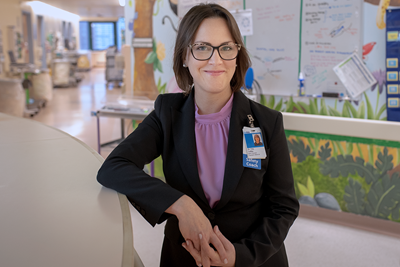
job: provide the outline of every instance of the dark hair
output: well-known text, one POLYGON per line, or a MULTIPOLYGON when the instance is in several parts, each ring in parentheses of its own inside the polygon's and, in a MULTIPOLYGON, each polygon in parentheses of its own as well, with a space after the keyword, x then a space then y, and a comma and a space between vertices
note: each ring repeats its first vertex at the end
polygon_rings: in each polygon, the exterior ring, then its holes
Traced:
POLYGON ((180 23, 175 44, 173 64, 173 68, 178 85, 186 94, 190 92, 193 79, 188 69, 188 68, 183 67, 184 60, 187 53, 188 46, 191 44, 199 26, 205 18, 221 18, 225 20, 229 30, 235 42, 242 45, 236 60, 237 66, 230 83, 233 92, 238 91, 244 84, 244 78, 247 70, 251 65, 250 59, 241 37, 240 31, 234 18, 229 11, 217 4, 199 4, 199 5, 192 7, 183 18, 180 23))

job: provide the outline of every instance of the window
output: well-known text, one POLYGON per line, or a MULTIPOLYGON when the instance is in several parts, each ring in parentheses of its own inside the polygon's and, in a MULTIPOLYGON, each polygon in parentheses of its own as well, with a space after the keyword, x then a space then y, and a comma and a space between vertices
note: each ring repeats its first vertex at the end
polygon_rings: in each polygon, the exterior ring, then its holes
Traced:
POLYGON ((80 49, 83 50, 89 50, 90 48, 89 35, 89 22, 85 21, 81 21, 79 26, 80 32, 80 49))
POLYGON ((95 50, 103 50, 108 48, 108 47, 116 45, 115 40, 116 39, 115 32, 115 23, 113 22, 92 22, 91 25, 91 33, 92 49, 95 50))
POLYGON ((108 48, 117 44, 117 22, 98 22, 80 21, 80 50, 104 50, 108 48))

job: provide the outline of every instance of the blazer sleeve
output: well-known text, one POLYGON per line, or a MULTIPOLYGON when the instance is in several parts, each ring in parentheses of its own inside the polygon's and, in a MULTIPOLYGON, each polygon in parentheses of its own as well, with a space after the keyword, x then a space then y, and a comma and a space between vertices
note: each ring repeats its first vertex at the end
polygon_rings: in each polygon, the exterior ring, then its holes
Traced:
POLYGON ((259 223, 249 235, 234 243, 236 254, 236 266, 259 266, 264 263, 280 249, 291 226, 298 214, 299 204, 295 194, 293 177, 286 136, 284 131, 282 114, 280 112, 276 119, 274 129, 269 142, 269 161, 263 184, 264 188, 263 207, 266 207, 259 223))
POLYGON ((163 144, 163 128, 160 119, 160 114, 163 110, 162 101, 162 95, 160 95, 155 102, 155 110, 151 112, 128 137, 115 148, 107 158, 99 170, 97 176, 98 182, 104 186, 115 190, 125 195, 131 203, 152 226, 166 220, 170 215, 163 212, 184 194, 173 188, 159 179, 150 176, 143 171, 144 165, 149 163, 159 156, 162 152, 163 144))

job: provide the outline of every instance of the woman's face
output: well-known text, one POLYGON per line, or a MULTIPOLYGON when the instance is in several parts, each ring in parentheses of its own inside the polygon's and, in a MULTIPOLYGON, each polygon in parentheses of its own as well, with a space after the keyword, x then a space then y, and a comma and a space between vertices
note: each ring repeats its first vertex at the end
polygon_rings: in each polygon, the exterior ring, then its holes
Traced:
POLYGON ((260 139, 258 135, 255 135, 254 138, 256 143, 259 143, 260 141, 260 139))
MULTIPOLYGON (((224 93, 231 95, 231 89, 230 82, 234 74, 236 67, 236 59, 232 60, 223 60, 215 49, 212 56, 209 60, 201 61, 195 59, 188 48, 185 62, 188 67, 193 79, 197 93, 216 94, 224 93)), ((193 39, 192 44, 197 43, 207 43, 213 46, 219 46, 224 43, 235 43, 235 42, 229 30, 225 20, 221 18, 207 18, 202 21, 193 39)))

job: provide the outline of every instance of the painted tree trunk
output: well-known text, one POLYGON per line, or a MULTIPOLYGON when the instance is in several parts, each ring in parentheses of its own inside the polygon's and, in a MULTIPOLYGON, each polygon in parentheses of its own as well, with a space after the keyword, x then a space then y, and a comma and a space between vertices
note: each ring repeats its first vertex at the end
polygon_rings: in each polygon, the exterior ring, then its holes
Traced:
MULTIPOLYGON (((134 48, 134 59, 135 63, 134 68, 134 96, 145 96, 153 100, 157 97, 158 93, 157 87, 155 83, 154 75, 153 64, 149 64, 145 63, 145 59, 150 52, 152 52, 152 48, 134 48)), ((153 38, 153 8, 156 0, 137 0, 135 8, 138 16, 134 23, 134 31, 135 35, 134 38, 153 38)))

